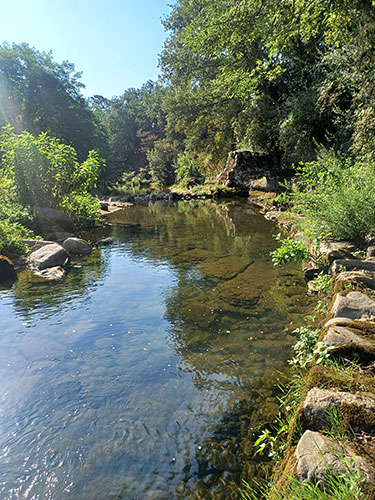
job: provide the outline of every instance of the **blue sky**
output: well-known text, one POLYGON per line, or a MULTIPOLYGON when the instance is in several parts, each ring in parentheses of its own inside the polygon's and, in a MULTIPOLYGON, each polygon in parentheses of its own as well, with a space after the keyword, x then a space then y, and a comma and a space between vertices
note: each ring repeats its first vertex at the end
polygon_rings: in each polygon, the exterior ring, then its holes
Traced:
POLYGON ((75 64, 76 70, 83 72, 82 82, 87 86, 83 93, 87 96, 99 94, 109 97, 122 94, 125 89, 140 86, 148 80, 157 78, 158 72, 157 66, 159 54, 166 36, 160 21, 161 17, 171 11, 168 5, 173 4, 175 0, 14 0, 1 3, 0 42, 26 42, 41 51, 52 50, 54 58, 58 63, 67 60, 75 64))

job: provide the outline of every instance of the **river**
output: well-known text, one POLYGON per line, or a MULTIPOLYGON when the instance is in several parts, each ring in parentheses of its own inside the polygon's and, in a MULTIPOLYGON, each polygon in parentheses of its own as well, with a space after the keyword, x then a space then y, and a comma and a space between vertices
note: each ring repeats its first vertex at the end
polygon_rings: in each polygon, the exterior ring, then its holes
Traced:
POLYGON ((113 245, 94 250, 91 256, 74 264, 62 282, 47 282, 24 269, 13 286, 0 289, 0 499, 111 500, 237 499, 242 479, 251 480, 263 458, 254 454, 253 443, 259 433, 258 426, 276 418, 279 371, 285 370, 295 338, 289 333, 302 323, 311 304, 299 266, 274 267, 268 254, 276 245, 272 236, 278 230, 273 223, 265 219, 249 201, 220 203, 202 201, 171 204, 160 202, 146 206, 134 206, 111 215, 108 226, 91 233, 92 240, 111 235, 116 240, 113 245))

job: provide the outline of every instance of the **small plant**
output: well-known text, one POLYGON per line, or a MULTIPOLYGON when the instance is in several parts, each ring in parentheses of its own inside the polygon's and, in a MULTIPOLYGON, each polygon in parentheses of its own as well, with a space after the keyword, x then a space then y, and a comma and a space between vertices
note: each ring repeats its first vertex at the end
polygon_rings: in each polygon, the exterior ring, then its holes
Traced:
POLYGON ((301 368, 305 368, 312 361, 314 350, 319 334, 318 330, 314 329, 310 327, 301 327, 296 329, 291 333, 299 335, 299 339, 293 347, 295 355, 289 362, 290 364, 300 366, 301 368))
POLYGON ((343 441, 348 438, 349 433, 348 428, 345 421, 340 413, 340 409, 338 407, 334 407, 329 409, 325 411, 325 417, 327 424, 327 428, 323 432, 327 435, 342 442, 343 441))
POLYGON ((319 300, 315 308, 316 313, 319 314, 323 315, 327 314, 327 309, 328 311, 327 305, 324 301, 320 300, 319 300))
POLYGON ((274 436, 269 429, 265 429, 260 435, 253 445, 256 449, 255 454, 262 453, 266 450, 268 450, 268 457, 272 458, 276 460, 281 459, 284 450, 286 446, 286 440, 281 438, 286 436, 288 432, 288 424, 280 422, 281 426, 280 424, 274 436))
POLYGON ((290 237, 284 238, 283 239, 279 233, 275 238, 277 241, 281 242, 281 246, 275 250, 270 253, 275 266, 283 263, 292 262, 296 262, 308 259, 310 255, 307 246, 298 240, 293 239, 290 237))
POLYGON ((318 274, 314 281, 316 288, 318 292, 327 293, 330 291, 332 282, 332 276, 328 274, 327 274, 322 271, 322 272, 318 274))
POLYGON ((333 348, 333 346, 329 346, 324 342, 318 342, 314 351, 314 354, 317 356, 315 362, 317 364, 326 364, 330 357, 330 352, 333 348))

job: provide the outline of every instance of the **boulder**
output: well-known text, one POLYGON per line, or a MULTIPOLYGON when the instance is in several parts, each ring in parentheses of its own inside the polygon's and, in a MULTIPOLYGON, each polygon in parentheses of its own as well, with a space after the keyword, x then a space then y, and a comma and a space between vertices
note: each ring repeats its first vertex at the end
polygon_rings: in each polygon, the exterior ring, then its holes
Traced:
POLYGON ((304 273, 305 279, 307 281, 312 281, 321 271, 322 270, 318 267, 312 262, 303 262, 302 265, 302 269, 304 273))
POLYGON ((322 389, 314 386, 308 393, 304 402, 303 409, 304 416, 316 431, 324 427, 327 423, 327 411, 335 408, 339 408, 343 403, 347 405, 354 405, 361 408, 361 412, 366 412, 372 415, 375 421, 375 395, 358 393, 354 394, 348 392, 344 392, 332 390, 322 389))
POLYGON ((350 318, 340 317, 334 317, 336 318, 332 318, 324 324, 326 328, 332 326, 344 326, 352 324, 352 320, 350 318))
POLYGON ((22 242, 28 246, 31 251, 34 251, 42 247, 48 245, 56 243, 54 242, 56 241, 44 240, 39 240, 27 239, 23 239, 22 242))
POLYGON ((75 225, 73 219, 67 214, 62 212, 55 209, 42 207, 36 207, 36 209, 42 217, 44 217, 54 222, 64 230, 68 232, 75 232, 75 225))
POLYGON ((45 245, 30 254, 26 260, 27 266, 33 269, 42 270, 51 267, 62 266, 66 263, 69 258, 69 256, 63 246, 57 243, 53 243, 51 244, 45 245))
POLYGON ((363 270, 359 271, 345 271, 340 273, 336 275, 335 281, 336 283, 351 284, 355 284, 363 286, 371 289, 375 289, 375 272, 371 272, 363 270))
POLYGON ((319 253, 322 257, 327 259, 330 265, 334 261, 340 259, 350 259, 355 260, 356 258, 352 253, 359 249, 353 244, 349 242, 341 241, 322 241, 319 247, 319 253))
POLYGON ((58 266, 54 266, 56 267, 52 267, 44 269, 39 271, 35 271, 35 274, 49 280, 57 280, 61 279, 66 276, 66 272, 62 267, 58 266))
POLYGON ((44 236, 46 240, 49 240, 61 243, 70 237, 73 237, 73 233, 71 233, 63 231, 55 231, 53 232, 45 233, 44 236))
POLYGON ((104 201, 99 201, 99 203, 101 210, 106 211, 108 211, 108 203, 104 201))
POLYGON ((354 270, 359 271, 363 270, 364 271, 375 272, 375 261, 371 260, 349 259, 336 259, 332 264, 330 269, 332 274, 337 274, 341 272, 343 267, 347 271, 352 271, 354 270))
POLYGON ((0 255, 0 281, 5 280, 10 280, 15 279, 16 275, 13 262, 8 258, 5 256, 0 255))
POLYGON ((66 251, 70 254, 75 255, 87 255, 91 253, 91 245, 85 240, 79 238, 71 237, 69 238, 68 238, 63 242, 63 246, 66 251))
POLYGON ((307 430, 303 435, 298 443, 295 453, 296 461, 296 471, 297 479, 304 481, 309 481, 313 479, 322 481, 323 484, 328 471, 339 474, 344 474, 347 470, 342 461, 342 457, 349 459, 353 459, 354 465, 359 471, 366 484, 371 484, 374 479, 374 474, 372 469, 365 459, 353 453, 349 447, 345 447, 341 444, 334 440, 325 436, 318 432, 307 430))
POLYGON ((361 337, 348 328, 341 326, 331 326, 324 337, 324 341, 327 346, 334 347, 350 347, 351 344, 361 345, 364 347, 372 347, 373 345, 371 342, 361 337))
POLYGON ((337 294, 335 301, 331 309, 331 313, 336 317, 344 317, 354 319, 358 319, 365 315, 370 317, 375 315, 375 302, 364 294, 360 292, 356 292, 352 291, 345 295, 341 293, 337 294))
POLYGON ((250 190, 268 192, 273 192, 277 191, 278 187, 278 181, 275 179, 264 176, 260 178, 252 181, 251 180, 250 186, 250 190))

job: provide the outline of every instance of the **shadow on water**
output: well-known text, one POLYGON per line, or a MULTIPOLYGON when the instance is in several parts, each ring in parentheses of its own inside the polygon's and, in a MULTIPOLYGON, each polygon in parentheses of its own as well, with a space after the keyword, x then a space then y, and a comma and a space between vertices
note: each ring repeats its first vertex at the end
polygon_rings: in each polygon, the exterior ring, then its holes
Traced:
POLYGON ((0 496, 6 500, 16 498, 91 499, 219 499, 238 498, 241 479, 249 480, 259 473, 260 458, 254 455, 253 445, 259 424, 274 420, 277 410, 279 371, 285 370, 293 339, 289 332, 300 324, 311 303, 297 265, 274 269, 268 255, 275 245, 272 236, 276 226, 263 218, 248 202, 216 204, 210 201, 130 207, 109 217, 109 226, 92 234, 92 239, 112 235, 116 241, 114 246, 95 251, 89 259, 72 268, 65 280, 54 284, 32 279, 25 270, 11 289, 0 291, 0 373, 1 381, 0 496))

